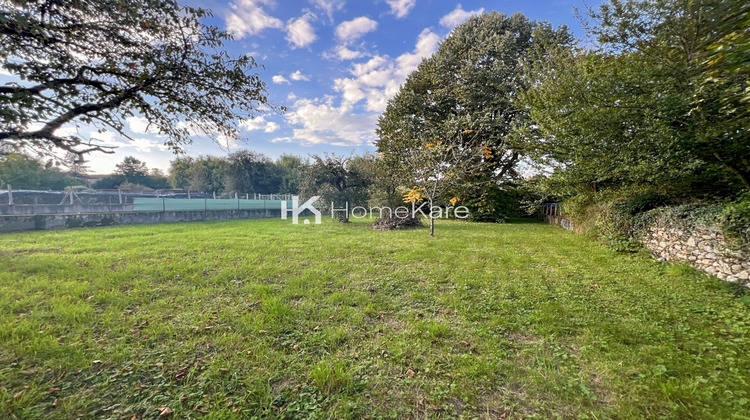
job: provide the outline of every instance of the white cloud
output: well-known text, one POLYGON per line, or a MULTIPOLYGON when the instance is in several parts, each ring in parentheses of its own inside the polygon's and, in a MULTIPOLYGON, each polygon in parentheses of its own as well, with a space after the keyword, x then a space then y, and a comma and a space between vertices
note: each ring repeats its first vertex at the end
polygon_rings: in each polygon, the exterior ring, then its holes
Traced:
POLYGON ((338 146, 357 146, 373 142, 375 138, 374 129, 377 118, 377 114, 356 114, 351 107, 344 105, 337 107, 333 105, 333 98, 329 96, 321 100, 300 99, 295 102, 291 111, 286 114, 287 122, 300 127, 293 129, 293 137, 282 137, 272 141, 277 142, 289 142, 294 141, 304 146, 309 146, 321 144, 326 144, 338 146))
POLYGON ((349 49, 344 45, 337 45, 334 50, 334 57, 340 60, 352 60, 366 56, 366 54, 362 52, 349 49))
POLYGON ((281 20, 270 15, 260 6, 262 5, 270 7, 274 6, 273 0, 236 0, 230 4, 231 11, 226 18, 226 23, 227 29, 230 33, 234 34, 237 40, 249 35, 255 35, 268 28, 283 29, 284 25, 281 20))
POLYGON ((340 93, 344 104, 351 106, 365 99, 365 110, 373 112, 382 112, 385 108, 388 99, 396 94, 400 86, 411 72, 415 70, 423 58, 429 57, 437 49, 440 37, 426 28, 419 36, 413 52, 403 54, 394 60, 386 56, 375 56, 366 62, 353 64, 349 72, 354 77, 334 79, 334 89, 340 93))
POLYGON ((330 22, 333 23, 333 14, 334 12, 342 10, 344 5, 344 0, 310 0, 310 3, 317 7, 326 13, 328 17, 330 22))
POLYGON ((308 13, 298 18, 290 20, 286 28, 287 34, 285 38, 292 46, 292 48, 305 48, 314 42, 317 38, 313 27, 310 22, 313 18, 312 14, 308 13))
POLYGON ((166 146, 154 140, 146 138, 135 138, 130 141, 123 147, 131 147, 140 152, 145 153, 151 152, 155 148, 162 150, 166 150, 166 146))
POLYGON ((273 83, 278 84, 282 84, 287 83, 285 84, 290 84, 289 80, 287 80, 284 76, 279 74, 280 75, 274 75, 272 78, 273 83))
POLYGON ((149 126, 149 122, 147 118, 143 117, 137 117, 134 116, 126 118, 126 120, 130 131, 137 134, 155 133, 153 125, 149 126))
POLYGON ((461 4, 458 4, 454 10, 448 14, 442 17, 439 22, 441 26, 451 29, 457 26, 473 16, 481 14, 484 12, 484 7, 476 10, 468 11, 463 10, 461 4))
POLYGON ((310 81, 310 75, 308 75, 302 74, 300 70, 297 70, 289 75, 292 80, 299 81, 310 81))
POLYGON ((399 19, 407 16, 416 3, 416 0, 386 0, 386 3, 391 7, 390 13, 394 15, 399 19))
POLYGON ((377 29, 378 24, 376 21, 366 17, 359 17, 352 20, 343 22, 337 26, 335 33, 337 38, 341 41, 346 42, 351 42, 377 29))
POLYGON ((279 123, 266 121, 264 117, 260 116, 249 120, 244 121, 239 125, 244 128, 248 131, 258 130, 262 130, 267 133, 272 133, 278 130, 280 127, 279 123))
POLYGON ((334 90, 339 93, 338 106, 332 96, 315 99, 297 99, 286 115, 287 123, 294 128, 291 137, 278 137, 274 142, 295 142, 306 146, 320 144, 343 146, 357 146, 373 142, 375 138, 375 130, 378 115, 384 110, 388 99, 396 94, 409 73, 416 69, 422 59, 429 56, 437 49, 440 37, 426 28, 419 36, 413 51, 394 58, 377 55, 364 62, 352 64, 349 70, 350 77, 334 79, 334 90))

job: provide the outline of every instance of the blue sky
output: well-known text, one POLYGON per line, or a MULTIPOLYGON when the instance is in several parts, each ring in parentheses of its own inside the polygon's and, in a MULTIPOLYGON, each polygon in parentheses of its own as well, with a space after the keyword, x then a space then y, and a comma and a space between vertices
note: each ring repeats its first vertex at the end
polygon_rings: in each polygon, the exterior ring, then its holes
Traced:
MULTIPOLYGON (((214 16, 208 22, 230 31, 235 39, 225 45, 232 55, 250 54, 266 68, 257 70, 266 83, 271 103, 288 107, 286 114, 269 113, 243 125, 241 135, 246 141, 221 147, 199 137, 186 150, 188 155, 223 155, 245 147, 274 158, 285 153, 304 156, 325 152, 341 154, 371 150, 377 117, 384 110, 387 99, 394 95, 408 74, 416 68, 422 58, 430 55, 455 26, 474 14, 495 10, 509 14, 520 11, 531 19, 548 21, 556 26, 567 24, 578 37, 584 36, 572 9, 586 6, 582 0, 560 1, 473 0, 451 1, 423 0, 376 0, 371 2, 351 0, 219 0, 190 1, 186 4, 212 9, 214 16)), ((136 141, 130 143, 112 133, 98 134, 105 143, 119 146, 115 155, 89 154, 89 166, 92 173, 109 173, 124 156, 132 155, 144 160, 150 168, 167 169, 175 155, 160 145, 164 139, 145 130, 145 121, 136 117, 129 120, 126 128, 136 141)), ((86 126, 78 129, 86 136, 86 126)), ((587 5, 595 5, 599 1, 588 1, 587 5)))

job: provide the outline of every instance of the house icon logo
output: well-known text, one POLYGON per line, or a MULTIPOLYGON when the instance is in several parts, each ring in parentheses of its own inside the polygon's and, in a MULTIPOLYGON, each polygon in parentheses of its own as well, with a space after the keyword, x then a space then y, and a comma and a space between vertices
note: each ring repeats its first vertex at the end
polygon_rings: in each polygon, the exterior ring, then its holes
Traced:
MULTIPOLYGON (((292 224, 299 224, 299 216, 303 211, 308 210, 315 216, 315 224, 321 224, 321 212, 312 205, 321 197, 317 196, 314 196, 309 199, 300 206, 299 203, 299 196, 292 196, 292 209, 287 209, 287 203, 286 199, 281 202, 281 219, 286 220, 288 213, 292 213, 292 224)), ((302 223, 309 224, 311 220, 307 219, 302 223)))

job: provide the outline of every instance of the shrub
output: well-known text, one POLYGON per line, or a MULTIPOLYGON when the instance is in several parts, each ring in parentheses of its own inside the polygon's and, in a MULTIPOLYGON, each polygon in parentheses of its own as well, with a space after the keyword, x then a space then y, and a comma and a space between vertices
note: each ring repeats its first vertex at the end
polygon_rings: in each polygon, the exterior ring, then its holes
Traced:
POLYGON ((405 217, 407 218, 389 217, 381 217, 376 219, 372 226, 376 230, 389 230, 412 229, 417 228, 422 226, 421 220, 419 218, 405 217))

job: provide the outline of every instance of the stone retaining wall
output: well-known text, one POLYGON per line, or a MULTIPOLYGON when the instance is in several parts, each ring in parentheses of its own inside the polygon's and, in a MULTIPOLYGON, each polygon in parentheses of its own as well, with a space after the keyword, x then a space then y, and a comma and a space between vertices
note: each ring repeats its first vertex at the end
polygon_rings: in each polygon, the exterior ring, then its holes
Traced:
POLYGON ((705 226, 699 225, 690 228, 667 226, 652 226, 643 239, 643 243, 658 259, 674 262, 686 261, 698 269, 721 279, 742 284, 750 289, 750 252, 732 249, 718 226, 705 226))

